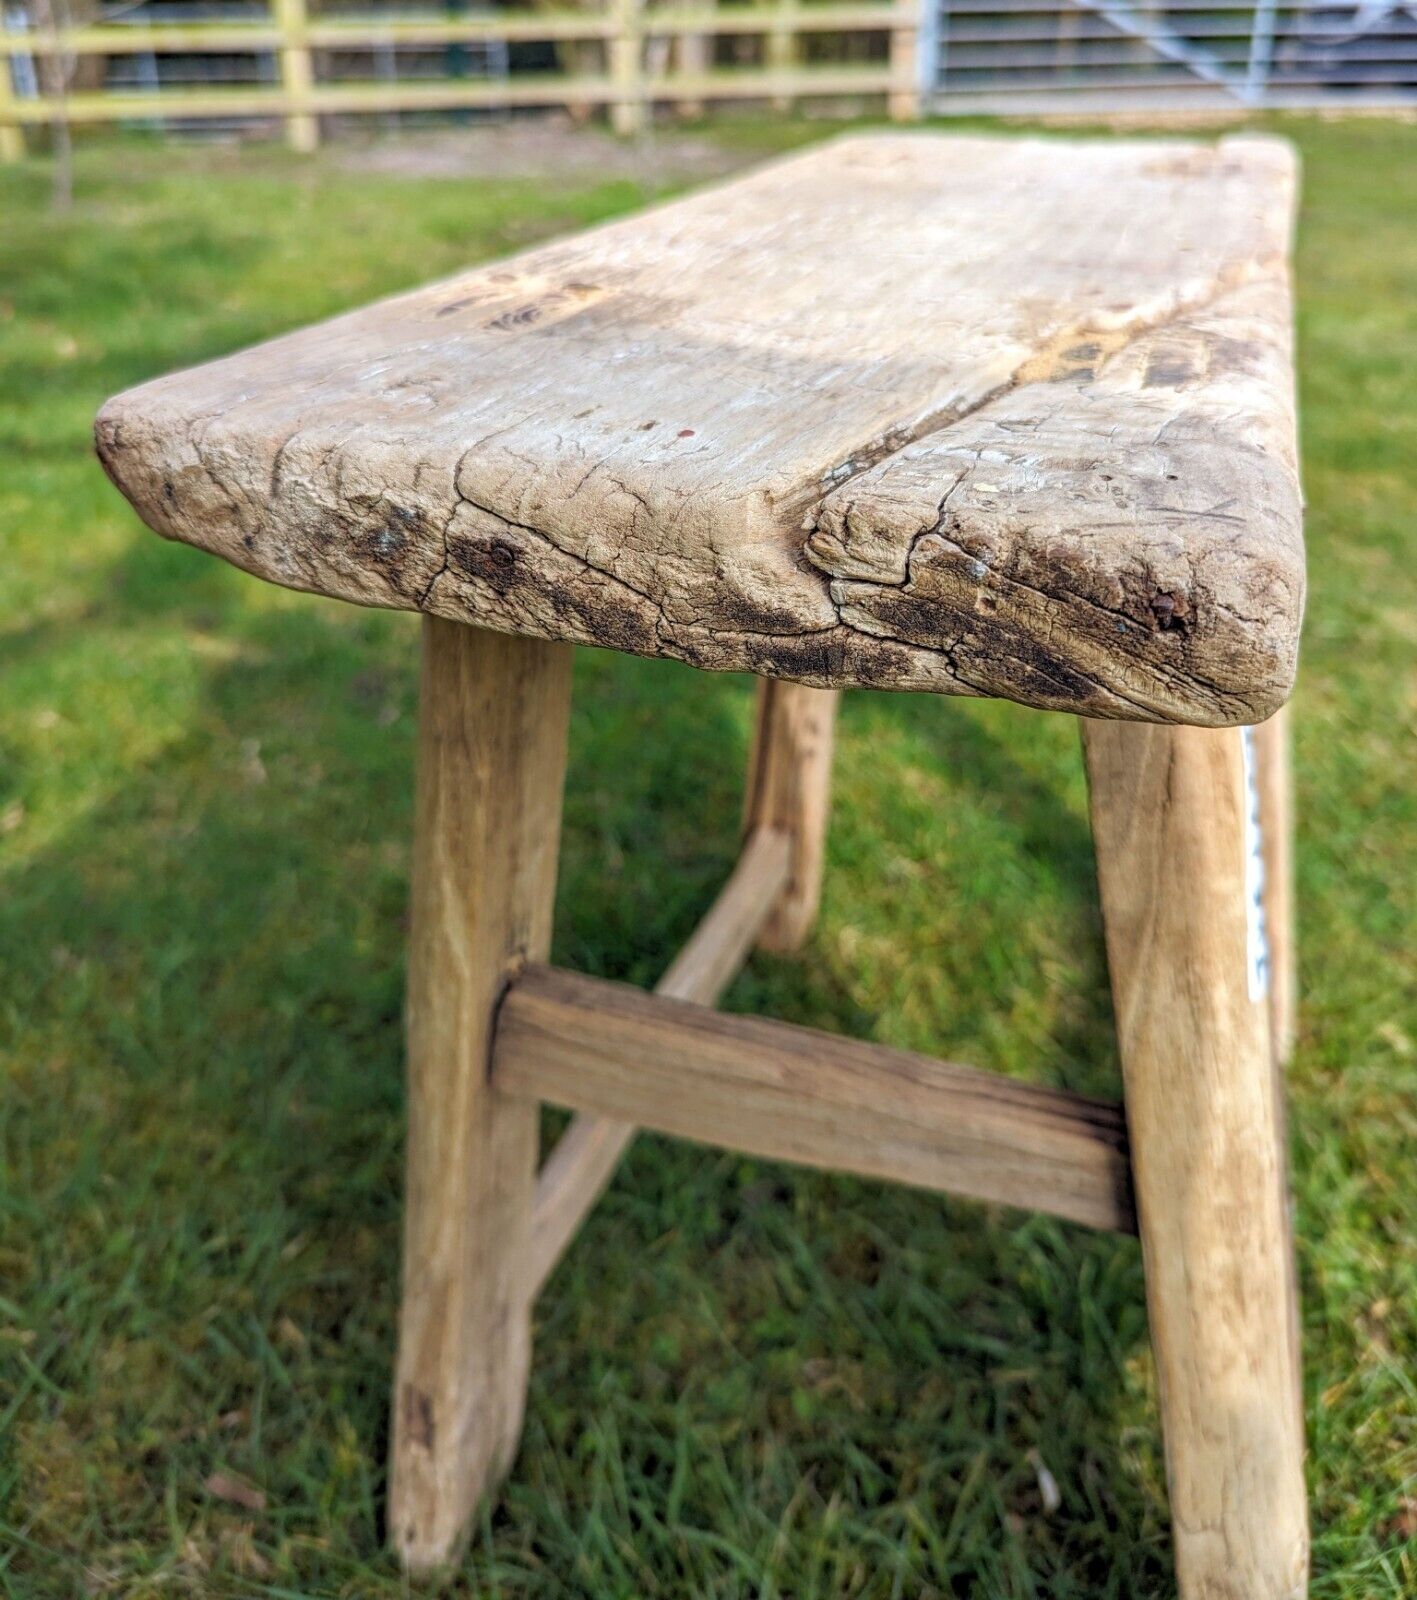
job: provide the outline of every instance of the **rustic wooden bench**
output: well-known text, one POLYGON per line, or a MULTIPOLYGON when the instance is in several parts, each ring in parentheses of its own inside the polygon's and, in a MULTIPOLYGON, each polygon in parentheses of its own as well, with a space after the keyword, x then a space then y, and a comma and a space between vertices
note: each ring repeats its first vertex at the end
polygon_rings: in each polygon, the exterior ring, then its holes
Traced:
POLYGON ((1305 578, 1292 394, 1287 263, 1295 175, 1288 149, 1270 140, 1075 143, 897 134, 840 140, 716 189, 138 388, 108 403, 96 425, 102 463, 150 526, 280 584, 425 615, 408 1010, 409 1131, 403 1303, 393 1422, 390 1536, 414 1570, 444 1562, 516 1451, 527 1381, 532 1302, 638 1127, 1026 1207, 1142 1236, 1182 1593, 1249 1600, 1303 1593, 1308 1559, 1297 1338, 1278 1070, 1294 1026, 1284 702, 1292 683, 1305 578), (768 1020, 722 1016, 709 1009, 753 945, 790 950, 811 927, 821 870, 836 690, 849 685, 983 695, 1080 715, 1125 1089, 1122 1108, 768 1020), (573 641, 761 676, 742 858, 720 898, 652 995, 547 967, 573 641), (538 1171, 538 1103, 577 1113, 538 1171))

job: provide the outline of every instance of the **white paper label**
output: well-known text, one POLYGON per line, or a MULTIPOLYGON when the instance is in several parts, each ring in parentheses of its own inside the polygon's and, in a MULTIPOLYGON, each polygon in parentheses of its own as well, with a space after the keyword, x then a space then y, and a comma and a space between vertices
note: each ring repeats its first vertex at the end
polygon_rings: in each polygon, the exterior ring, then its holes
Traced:
POLYGON ((1246 725, 1239 730, 1242 743, 1244 786, 1244 882, 1248 979, 1248 992, 1251 1002, 1263 1000, 1268 995, 1270 959, 1264 904, 1265 876, 1254 729, 1246 725))

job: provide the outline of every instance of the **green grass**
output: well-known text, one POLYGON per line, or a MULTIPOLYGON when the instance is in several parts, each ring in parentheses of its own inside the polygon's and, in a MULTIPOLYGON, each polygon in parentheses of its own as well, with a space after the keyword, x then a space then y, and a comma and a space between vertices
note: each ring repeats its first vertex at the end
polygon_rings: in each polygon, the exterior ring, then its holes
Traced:
MULTIPOLYGON (((142 531, 91 459, 89 423, 102 398, 126 384, 644 201, 638 185, 359 178, 332 160, 131 144, 84 147, 73 215, 51 218, 41 164, 0 171, 0 1046, 0 1589, 9 1596, 400 1596, 406 1587, 383 1548, 386 1403, 396 1319, 401 1165, 400 1022, 417 623, 277 591, 142 531), (217 1471, 260 1487, 265 1509, 242 1509, 203 1489, 217 1471)), ((1172 1594, 1166 1506, 1137 1246, 1046 1220, 644 1138, 540 1301, 526 1437, 512 1477, 445 1592, 456 1596, 1125 1597, 1172 1594), (1031 1453, 1057 1476, 1063 1506, 1044 1515, 1031 1453)), ((1417 887, 1417 127, 1370 122, 1288 124, 1306 159, 1298 280, 1312 590, 1297 716, 1303 1012, 1291 1083, 1317 1596, 1386 1597, 1417 1593, 1417 887)), ((844 703, 824 913, 801 959, 754 959, 729 1003, 1081 1089, 1114 1092, 1116 1073, 1075 727, 1007 705, 859 694, 844 703)), ((750 683, 581 651, 555 957, 579 968, 648 983, 696 919, 733 856, 750 683)), ((800 125, 731 131, 741 154, 829 131, 800 125)))

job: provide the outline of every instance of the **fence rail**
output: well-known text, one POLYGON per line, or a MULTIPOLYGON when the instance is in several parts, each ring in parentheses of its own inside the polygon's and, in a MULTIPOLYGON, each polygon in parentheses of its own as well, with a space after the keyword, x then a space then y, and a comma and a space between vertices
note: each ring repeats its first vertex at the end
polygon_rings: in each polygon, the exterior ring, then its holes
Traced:
POLYGON ((481 10, 474 14, 318 15, 301 0, 272 0, 247 20, 145 21, 140 14, 123 20, 68 27, 16 25, 0 10, 0 160, 24 153, 24 128, 55 123, 280 120, 297 150, 317 147, 322 116, 477 108, 560 107, 580 111, 604 107, 617 131, 634 132, 661 103, 694 113, 709 102, 764 99, 779 109, 806 98, 884 97, 894 117, 914 117, 919 107, 916 1, 769 0, 760 4, 647 6, 639 0, 603 0, 582 10, 481 10), (343 53, 361 56, 474 45, 506 51, 517 45, 573 49, 549 69, 517 69, 479 78, 446 71, 423 79, 339 75, 329 64, 343 53), (240 62, 248 82, 162 85, 156 62, 171 57, 240 62), (76 61, 95 58, 102 63, 141 57, 149 66, 145 82, 120 86, 70 83, 76 61), (818 42, 845 40, 859 47, 822 51, 818 42))
POLYGON ((314 149, 329 118, 480 109, 567 108, 579 116, 604 111, 618 131, 633 132, 663 105, 694 114, 713 102, 762 100, 781 110, 801 101, 884 100, 896 118, 939 112, 1111 114, 1132 109, 1417 106, 1417 0, 966 0, 582 0, 546 0, 440 0, 367 0, 363 15, 342 9, 353 0, 0 0, 0 161, 23 154, 26 130, 61 122, 131 122, 146 126, 276 123, 298 149, 314 149), (112 5, 106 17, 65 25, 73 6, 112 5))

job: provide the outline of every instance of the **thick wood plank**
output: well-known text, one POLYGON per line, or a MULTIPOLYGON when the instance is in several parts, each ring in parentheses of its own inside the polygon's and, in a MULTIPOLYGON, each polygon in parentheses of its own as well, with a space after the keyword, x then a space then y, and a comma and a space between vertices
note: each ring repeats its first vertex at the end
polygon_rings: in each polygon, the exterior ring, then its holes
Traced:
POLYGON ((525 957, 545 958, 550 938, 570 691, 570 647, 515 639, 432 618, 425 621, 407 1008, 409 1117, 402 1307, 393 1411, 389 1535, 408 1567, 419 1571, 438 1566, 456 1549, 477 1500, 509 1466, 520 1434, 530 1350, 530 1307, 521 1271, 530 1241, 539 1120, 535 1104, 500 1094, 489 1082, 489 1052, 495 1007, 510 977, 525 957))
POLYGON ((103 463, 151 526, 277 582, 360 601, 810 683, 991 694, 1108 717, 1223 723, 1261 720, 1286 696, 1292 673, 1304 582, 1288 361, 1287 251, 1295 173, 1287 146, 1254 137, 1204 144, 1050 141, 898 134, 845 138, 705 193, 131 391, 105 406, 96 431, 103 463))
POLYGON ((745 789, 745 835, 766 827, 787 834, 792 842, 791 875, 778 905, 759 932, 759 946, 775 952, 799 949, 814 921, 819 904, 829 806, 837 692, 766 680, 759 682, 755 730, 745 789))
MULTIPOLYGON (((748 837, 741 856, 722 892, 656 986, 655 994, 712 1006, 744 962, 765 921, 779 904, 790 879, 793 851, 787 834, 763 827, 748 837)), ((583 1110, 573 1121, 550 1153, 537 1179, 527 1276, 533 1296, 540 1289, 608 1182, 636 1130, 634 1123, 583 1110)))
POLYGON ((1282 701, 1292 681, 1303 581, 1287 283, 1277 274, 1225 288, 1200 308, 1178 311, 1140 333, 1105 327, 1054 343, 1019 370, 1009 390, 958 423, 903 448, 828 496, 817 512, 808 555, 833 577, 833 600, 857 627, 893 638, 938 645, 944 629, 960 679, 987 691, 1007 661, 1024 698, 1039 704, 1093 701, 1090 711, 1145 718, 1179 708, 1171 696, 1183 696, 1198 723, 1228 721, 1238 686, 1264 708, 1282 701))
POLYGON ((846 1171, 1049 1212, 1102 1228, 1133 1228, 1124 1125, 1120 1107, 766 1019, 729 1015, 596 979, 532 965, 519 977, 502 1003, 493 1050, 493 1081, 502 1092, 614 1117, 678 1136, 761 1156, 846 1171))
POLYGON ((1269 1014, 1246 825, 1250 805, 1243 732, 1091 723, 1083 724, 1093 821, 1160 1397, 1181 1594, 1188 1600, 1286 1600, 1305 1591, 1308 1549, 1296 1328, 1282 1128, 1271 1060, 1269 1014))

